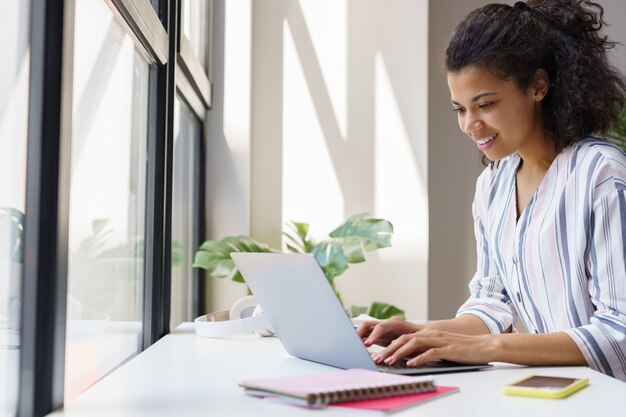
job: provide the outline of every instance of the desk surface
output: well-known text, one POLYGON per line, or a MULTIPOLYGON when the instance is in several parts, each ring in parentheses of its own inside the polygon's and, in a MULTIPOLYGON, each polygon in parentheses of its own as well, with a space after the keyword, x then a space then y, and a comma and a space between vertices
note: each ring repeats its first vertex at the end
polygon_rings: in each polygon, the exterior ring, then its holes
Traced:
MULTIPOLYGON (((242 379, 321 372, 336 369, 292 357, 286 353, 277 339, 252 336, 233 339, 212 339, 195 337, 192 324, 186 323, 86 391, 52 416, 187 416, 284 416, 305 415, 344 416, 352 414, 374 415, 370 412, 329 408, 322 410, 309 410, 246 396, 238 384, 242 379)), ((460 387, 460 392, 392 414, 394 417, 411 416, 508 416, 533 417, 563 415, 571 416, 614 415, 616 411, 626 409, 626 384, 584 367, 527 368, 499 363, 495 368, 477 372, 437 375, 436 380, 439 385, 451 385, 460 387), (566 399, 554 400, 506 396, 501 391, 502 386, 532 373, 561 376, 590 377, 590 386, 566 399)))

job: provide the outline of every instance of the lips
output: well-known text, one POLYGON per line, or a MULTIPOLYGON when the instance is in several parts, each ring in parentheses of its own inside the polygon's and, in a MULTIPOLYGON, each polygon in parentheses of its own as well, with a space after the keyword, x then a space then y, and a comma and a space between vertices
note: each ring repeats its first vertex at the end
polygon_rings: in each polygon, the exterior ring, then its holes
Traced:
POLYGON ((490 142, 497 137, 498 133, 490 135, 479 138, 476 138, 474 139, 477 144, 481 146, 483 146, 490 142))

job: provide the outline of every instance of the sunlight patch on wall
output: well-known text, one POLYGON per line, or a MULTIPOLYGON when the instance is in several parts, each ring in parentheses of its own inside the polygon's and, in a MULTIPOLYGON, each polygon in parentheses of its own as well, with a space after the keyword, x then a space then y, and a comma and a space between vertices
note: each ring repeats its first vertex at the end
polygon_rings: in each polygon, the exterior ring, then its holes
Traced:
POLYGON ((394 225, 393 250, 381 255, 406 257, 426 261, 428 252, 428 204, 425 180, 421 178, 416 162, 415 153, 426 151, 425 141, 418 141, 419 138, 410 138, 403 123, 400 110, 396 100, 390 79, 381 55, 376 53, 376 172, 375 176, 376 192, 376 214, 390 220, 394 225))
MULTIPOLYGON (((291 220, 310 223, 312 236, 318 239, 325 238, 327 233, 343 221, 344 202, 340 187, 311 97, 312 92, 308 88, 288 24, 284 22, 283 93, 283 223, 291 220)), ((280 162, 278 154, 276 164, 280 162)))
POLYGON ((232 151, 237 163, 244 169, 248 163, 247 155, 250 145, 250 104, 251 78, 250 74, 251 58, 250 50, 251 46, 251 6, 248 0, 230 0, 224 3, 225 11, 224 38, 224 91, 229 93, 223 95, 223 119, 224 133, 229 147, 232 151))
POLYGON ((307 31, 310 37, 325 85, 329 95, 333 111, 343 140, 347 140, 347 50, 347 0, 299 0, 307 31))

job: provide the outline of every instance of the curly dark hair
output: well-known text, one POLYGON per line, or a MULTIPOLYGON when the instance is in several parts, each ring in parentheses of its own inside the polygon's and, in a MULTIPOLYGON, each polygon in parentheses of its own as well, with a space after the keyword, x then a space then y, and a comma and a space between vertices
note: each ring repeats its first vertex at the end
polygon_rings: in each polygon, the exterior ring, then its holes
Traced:
POLYGON ((503 79, 513 79, 524 92, 532 84, 537 69, 544 69, 548 75, 549 90, 542 104, 544 127, 547 136, 554 144, 558 151, 592 134, 607 136, 615 126, 626 97, 626 85, 622 74, 609 63, 606 51, 616 45, 602 34, 604 9, 599 5, 587 0, 530 0, 526 3, 519 2, 514 6, 502 4, 489 4, 472 12, 456 27, 444 56, 446 71, 457 72, 469 66, 484 67, 503 79))

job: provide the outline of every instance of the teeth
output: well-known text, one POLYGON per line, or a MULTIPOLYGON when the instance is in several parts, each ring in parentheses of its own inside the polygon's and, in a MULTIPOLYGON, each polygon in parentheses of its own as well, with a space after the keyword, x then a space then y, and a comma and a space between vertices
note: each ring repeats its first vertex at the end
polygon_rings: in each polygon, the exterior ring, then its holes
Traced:
POLYGON ((498 134, 495 134, 484 138, 478 139, 476 141, 479 145, 483 145, 489 142, 494 139, 497 135, 498 134))

